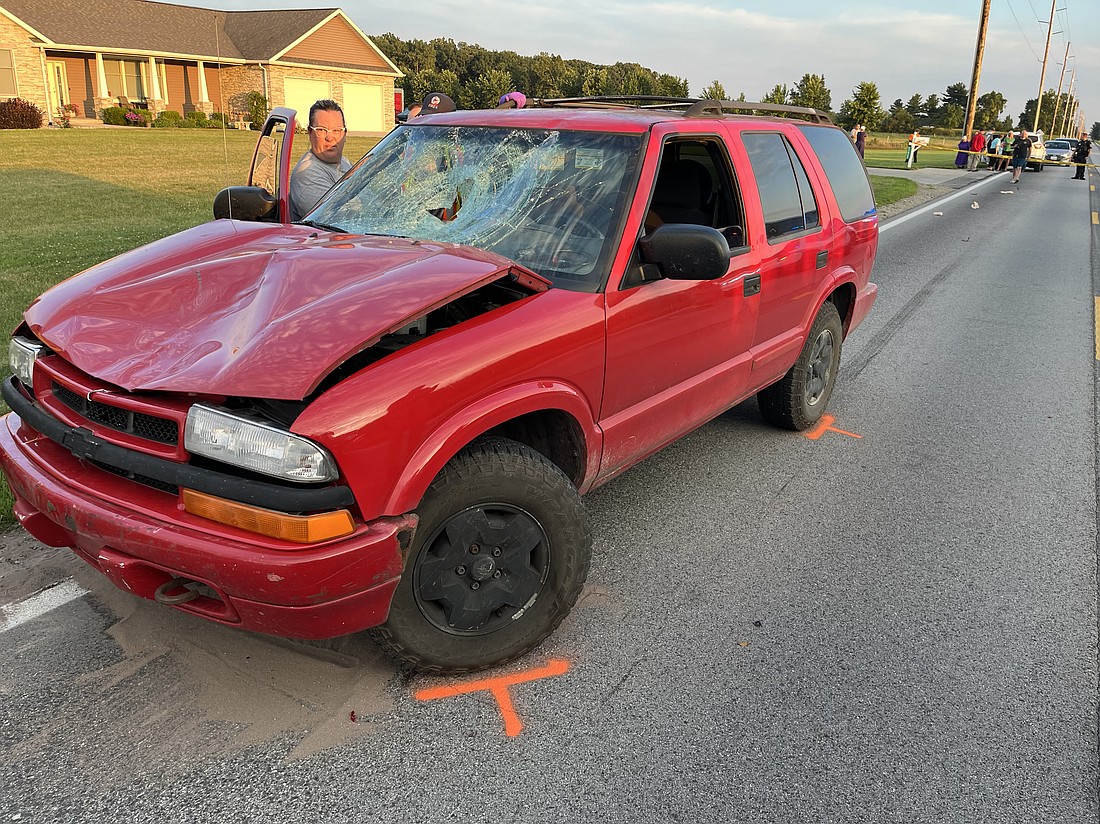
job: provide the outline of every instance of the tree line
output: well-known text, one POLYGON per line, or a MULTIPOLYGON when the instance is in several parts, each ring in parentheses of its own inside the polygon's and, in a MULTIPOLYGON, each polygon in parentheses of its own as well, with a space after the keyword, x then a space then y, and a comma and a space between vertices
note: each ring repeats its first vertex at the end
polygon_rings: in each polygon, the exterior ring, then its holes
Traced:
MULTIPOLYGON (((371 37, 375 43, 406 75, 402 82, 408 102, 420 101, 431 90, 451 95, 461 108, 494 107, 502 94, 518 89, 530 97, 622 96, 645 95, 689 97, 688 81, 632 62, 598 64, 543 52, 530 57, 511 51, 496 51, 446 38, 402 40, 391 32, 371 37)), ((824 75, 807 73, 794 85, 777 84, 758 101, 815 108, 832 114, 835 122, 847 129, 859 123, 874 131, 908 134, 915 128, 962 132, 969 95, 967 84, 960 82, 949 85, 942 94, 914 94, 904 101, 899 97, 885 109, 875 82, 860 82, 835 111, 824 75)), ((977 97, 974 128, 1004 132, 1014 128, 1014 118, 1003 114, 1008 102, 1002 93, 992 90, 977 97)), ((1039 129, 1048 136, 1059 130, 1067 110, 1077 101, 1067 93, 1043 92, 1039 129)), ((747 100, 744 91, 733 98, 717 79, 699 91, 699 98, 747 100)), ((1023 128, 1034 128, 1035 98, 1028 101, 1017 121, 1023 128)), ((1100 122, 1092 127, 1093 136, 1100 139, 1100 122)))

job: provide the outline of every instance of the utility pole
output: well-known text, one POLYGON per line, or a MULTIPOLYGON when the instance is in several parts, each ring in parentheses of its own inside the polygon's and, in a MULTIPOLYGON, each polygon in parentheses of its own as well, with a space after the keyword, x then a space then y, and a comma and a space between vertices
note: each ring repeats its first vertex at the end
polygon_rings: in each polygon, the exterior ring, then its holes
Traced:
POLYGON ((1063 119, 1062 126, 1060 132, 1062 134, 1066 134, 1066 130, 1070 122, 1069 119, 1070 110, 1072 106, 1073 96, 1073 88, 1075 80, 1075 70, 1071 70, 1071 80, 1067 92, 1067 104, 1063 119))
MULTIPOLYGON (((1057 127, 1057 119, 1061 101, 1061 91, 1070 48, 1070 44, 1068 41, 1062 67, 1058 88, 1056 95, 1056 101, 1055 108, 1052 120, 1052 136, 1056 136, 1060 133, 1056 131, 1057 127)), ((1068 99, 1067 101, 1067 109, 1068 107, 1068 99)))
POLYGON ((980 19, 970 91, 964 125, 964 137, 972 134, 977 105, 979 82, 984 51, 991 0, 984 0, 980 19))
POLYGON ((1053 28, 1055 13, 1055 9, 1057 0, 1052 0, 1051 9, 1043 61, 1035 114, 1033 125, 1033 131, 1038 133, 1039 129, 1039 118, 1043 93, 1043 88, 1045 80, 1045 74, 1049 52, 1050 43, 1053 32, 1053 28))

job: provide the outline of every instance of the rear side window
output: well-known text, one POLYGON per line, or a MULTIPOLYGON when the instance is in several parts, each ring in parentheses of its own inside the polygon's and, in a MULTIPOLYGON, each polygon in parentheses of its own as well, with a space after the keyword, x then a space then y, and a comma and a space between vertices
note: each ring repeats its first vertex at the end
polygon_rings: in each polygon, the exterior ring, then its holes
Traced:
POLYGON ((844 222, 852 222, 874 214, 876 210, 873 195, 865 169, 847 135, 836 128, 807 125, 798 125, 818 157, 834 193, 844 222))
POLYGON ((781 133, 741 133, 752 165, 762 204, 768 241, 773 242, 786 235, 807 231, 820 225, 818 209, 813 191, 801 162, 781 133))

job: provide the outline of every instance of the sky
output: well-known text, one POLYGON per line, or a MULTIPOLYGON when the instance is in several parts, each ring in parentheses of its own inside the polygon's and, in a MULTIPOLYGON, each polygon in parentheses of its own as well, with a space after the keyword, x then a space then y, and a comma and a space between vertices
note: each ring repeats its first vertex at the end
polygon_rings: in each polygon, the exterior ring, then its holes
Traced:
MULTIPOLYGON (((692 96, 716 79, 733 98, 743 91, 749 100, 758 100, 777 84, 795 85, 805 73, 824 75, 836 111, 861 81, 876 83, 884 110, 898 97, 905 103, 914 93, 941 95, 954 82, 970 85, 983 0, 872 0, 858 3, 841 0, 788 0, 784 3, 707 0, 610 0, 586 4, 571 0, 466 0, 327 0, 193 0, 186 4, 226 10, 292 8, 340 8, 367 36, 391 32, 400 38, 429 40, 437 37, 530 55, 545 52, 601 64, 636 62, 656 71, 687 79, 692 96)), ((1004 113, 1017 121, 1028 99, 1038 96, 1051 5, 1044 0, 992 0, 979 94, 997 90, 1009 100, 1004 113)), ((1100 3, 1096 0, 1058 0, 1043 89, 1057 89, 1068 42, 1070 46, 1062 91, 1068 89, 1073 69, 1087 131, 1100 117, 1100 3)))

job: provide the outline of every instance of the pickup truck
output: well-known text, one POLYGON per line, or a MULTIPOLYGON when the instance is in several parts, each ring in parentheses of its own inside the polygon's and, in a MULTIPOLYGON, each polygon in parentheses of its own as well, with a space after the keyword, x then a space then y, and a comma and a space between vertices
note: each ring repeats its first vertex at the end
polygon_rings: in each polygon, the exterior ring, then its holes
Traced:
POLYGON ((847 135, 814 110, 720 101, 600 99, 549 100, 521 110, 464 111, 420 117, 397 127, 352 168, 299 224, 286 222, 296 114, 277 108, 263 129, 247 184, 218 194, 215 220, 103 262, 49 289, 28 308, 9 345, 11 376, 1 389, 12 411, 0 425, 0 457, 22 525, 48 547, 67 547, 133 595, 246 630, 310 640, 369 630, 396 659, 427 672, 464 672, 520 657, 548 636, 576 602, 589 569, 592 538, 581 495, 754 394, 766 421, 796 431, 818 423, 836 385, 843 341, 871 310, 878 219, 866 172, 847 135))

